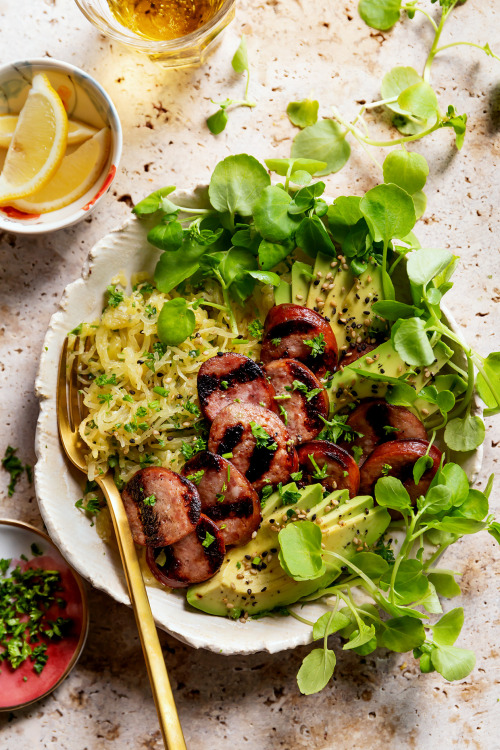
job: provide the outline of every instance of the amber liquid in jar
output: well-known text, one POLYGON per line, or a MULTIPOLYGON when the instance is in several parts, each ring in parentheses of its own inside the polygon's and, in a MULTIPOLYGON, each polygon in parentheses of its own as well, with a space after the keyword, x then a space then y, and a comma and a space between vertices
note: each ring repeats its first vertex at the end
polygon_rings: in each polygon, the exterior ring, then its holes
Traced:
POLYGON ((108 0, 109 7, 116 19, 123 25, 137 34, 147 39, 164 41, 180 38, 195 31, 208 22, 222 5, 223 0, 108 0))

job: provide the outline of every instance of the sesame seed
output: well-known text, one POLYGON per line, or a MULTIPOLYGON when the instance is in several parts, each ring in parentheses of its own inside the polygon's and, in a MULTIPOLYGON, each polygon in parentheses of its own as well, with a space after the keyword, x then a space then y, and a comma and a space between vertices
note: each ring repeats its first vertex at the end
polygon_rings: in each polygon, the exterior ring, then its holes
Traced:
POLYGON ((303 299, 303 295, 299 294, 296 294, 296 298, 297 300, 301 300, 303 299))
POLYGON ((239 572, 236 576, 237 579, 242 580, 244 578, 244 574, 240 573, 239 572))
POLYGON ((257 535, 257 531, 254 531, 252 534, 252 539, 254 539, 257 535))

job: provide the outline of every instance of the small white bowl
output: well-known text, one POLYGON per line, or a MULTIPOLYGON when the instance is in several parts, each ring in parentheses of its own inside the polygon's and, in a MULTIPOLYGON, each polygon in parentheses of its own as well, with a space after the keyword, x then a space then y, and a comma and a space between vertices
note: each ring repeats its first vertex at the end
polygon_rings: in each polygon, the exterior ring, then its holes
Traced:
POLYGON ((81 121, 98 128, 109 127, 111 135, 110 151, 107 163, 97 181, 82 197, 63 208, 44 214, 33 216, 8 207, 0 207, 0 229, 19 234, 35 235, 54 231, 71 225, 85 218, 106 193, 114 179, 120 159, 122 147, 122 131, 120 121, 114 105, 109 96, 96 80, 80 69, 68 63, 48 58, 38 58, 13 62, 0 66, 0 114, 18 113, 27 97, 34 73, 45 72, 52 85, 61 97, 69 117, 81 121))

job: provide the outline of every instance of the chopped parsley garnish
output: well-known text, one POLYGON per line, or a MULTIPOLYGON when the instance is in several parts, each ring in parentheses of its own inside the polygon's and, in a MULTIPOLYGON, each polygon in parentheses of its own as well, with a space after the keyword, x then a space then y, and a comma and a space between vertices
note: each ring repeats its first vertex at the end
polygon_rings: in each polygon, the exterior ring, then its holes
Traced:
POLYGON ((225 390, 227 390, 229 387, 229 382, 226 380, 222 380, 220 383, 221 388, 225 390))
POLYGON ((100 501, 98 497, 94 495, 90 495, 84 503, 84 498, 81 498, 75 502, 75 507, 93 516, 100 512, 101 508, 100 501))
POLYGON ((395 563, 395 558, 394 553, 391 547, 391 540, 384 544, 384 535, 379 538, 372 551, 376 554, 380 556, 390 564, 395 563))
POLYGON ((323 333, 320 334, 312 339, 304 340, 304 343, 312 349, 310 355, 314 358, 324 353, 326 344, 323 333))
POLYGON ((310 461, 314 467, 314 471, 311 475, 316 479, 320 479, 318 480, 325 479, 328 475, 328 467, 326 463, 320 468, 317 463, 313 455, 311 453, 309 456, 310 461))
POLYGON ((142 417, 147 415, 147 410, 146 408, 141 406, 136 411, 136 416, 138 417, 142 417))
POLYGON ((224 502, 225 498, 225 493, 227 490, 227 486, 226 482, 224 482, 221 488, 221 492, 216 494, 216 498, 217 502, 221 503, 224 502))
POLYGON ((188 397, 188 399, 184 405, 184 409, 188 412, 196 416, 200 416, 201 412, 197 405, 195 404, 188 397))
POLYGON ((10 475, 10 481, 8 485, 8 496, 12 498, 16 486, 23 471, 26 471, 29 483, 32 481, 31 466, 27 465, 23 465, 19 458, 16 456, 17 450, 8 445, 4 457, 2 460, 2 466, 10 475))
POLYGON ((122 398, 123 398, 123 401, 134 403, 134 401, 133 397, 129 394, 125 394, 122 398))
POLYGON ((112 285, 109 285, 106 290, 108 295, 107 305, 111 307, 115 308, 123 301, 124 295, 122 291, 112 285))
POLYGON ((36 543, 32 543, 30 548, 33 556, 42 556, 43 552, 40 548, 36 543))
POLYGON ((181 452, 184 458, 188 461, 192 456, 201 451, 206 449, 207 445, 206 441, 201 437, 196 437, 192 443, 183 442, 181 448, 181 452))
POLYGON ((200 350, 198 349, 193 349, 188 352, 188 356, 192 358, 195 358, 199 356, 200 352, 200 350))
POLYGON ((394 427, 390 425, 385 425, 381 428, 384 430, 385 434, 390 434, 395 433, 400 431, 400 428, 394 427))
POLYGON ((280 492, 281 498, 284 505, 295 504, 301 497, 301 493, 291 489, 290 489, 280 492))
POLYGON ((287 412, 284 407, 280 404, 278 405, 279 411, 283 419, 285 426, 287 426, 288 422, 288 416, 287 412))
POLYGON ((273 346, 279 346, 282 340, 281 338, 275 338, 271 339, 271 341, 272 345, 273 343, 273 346))
POLYGON ((98 394, 98 401, 102 404, 110 404, 113 399, 113 394, 109 393, 104 393, 106 394, 98 394))
MULTIPOLYGON (((64 638, 72 626, 72 619, 58 617, 54 622, 46 618, 47 613, 53 603, 60 600, 67 604, 55 594, 62 590, 61 577, 59 571, 36 568, 29 568, 24 571, 18 566, 7 576, 10 560, 0 560, 0 569, 2 576, 0 583, 0 662, 7 661, 15 670, 28 659, 33 663, 33 668, 37 675, 41 673, 48 659, 46 639, 52 640, 64 638)), ((20 556, 27 560, 26 555, 20 556)), ((32 547, 38 548, 36 544, 32 547)))
POLYGON ((187 475, 187 479, 194 483, 195 485, 199 485, 204 474, 204 470, 200 470, 198 471, 187 475))
POLYGON ((111 385, 115 385, 117 381, 115 372, 108 376, 104 373, 96 377, 95 382, 98 386, 111 385))
POLYGON ((144 504, 153 507, 156 503, 156 497, 153 493, 147 497, 144 498, 143 501, 144 504))
POLYGON ((209 532, 207 530, 205 538, 202 542, 202 546, 206 548, 207 548, 215 541, 215 537, 209 532))
POLYGON ((257 339, 260 339, 262 335, 264 328, 263 323, 258 319, 254 319, 248 326, 248 333, 257 339))
POLYGON ((357 437, 361 437, 364 435, 356 431, 345 423, 350 415, 346 415, 336 416, 338 415, 333 416, 331 420, 327 420, 320 415, 320 419, 324 422, 325 426, 318 437, 335 443, 341 438, 346 441, 351 442, 357 437))
POLYGON ((386 463, 382 465, 381 473, 383 476, 387 476, 392 469, 392 467, 390 464, 386 463))
POLYGON ((352 449, 354 459, 358 464, 363 452, 363 448, 360 446, 353 446, 352 449))
POLYGON ((154 317, 157 313, 157 308, 154 306, 149 304, 145 306, 145 313, 148 318, 150 318, 154 317))
POLYGON ((290 474, 290 478, 294 481, 299 481, 301 480, 303 476, 303 472, 302 471, 298 471, 290 474))
POLYGON ((159 386, 156 386, 152 388, 153 392, 163 397, 167 397, 169 395, 170 391, 167 389, 163 387, 159 386))
POLYGON ((261 492, 261 508, 264 508, 267 500, 272 493, 273 493, 273 489, 272 485, 266 485, 268 486, 264 486, 261 492))
POLYGON ((233 454, 232 452, 229 452, 222 454, 222 457, 226 459, 230 459, 233 458, 233 454))
POLYGON ((250 425, 252 434, 256 440, 256 448, 265 448, 272 451, 276 451, 278 447, 277 443, 276 443, 262 426, 251 420, 250 425))

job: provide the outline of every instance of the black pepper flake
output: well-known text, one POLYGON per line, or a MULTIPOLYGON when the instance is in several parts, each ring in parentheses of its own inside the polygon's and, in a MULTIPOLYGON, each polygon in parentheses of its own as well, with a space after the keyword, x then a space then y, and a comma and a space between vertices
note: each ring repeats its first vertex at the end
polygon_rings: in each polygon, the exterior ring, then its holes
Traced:
POLYGON ((247 594, 250 595, 252 594, 252 591, 249 587, 247 590, 247 594))

